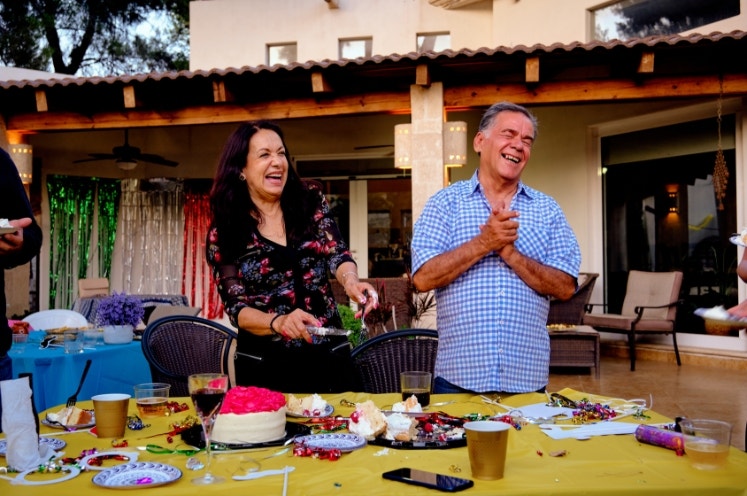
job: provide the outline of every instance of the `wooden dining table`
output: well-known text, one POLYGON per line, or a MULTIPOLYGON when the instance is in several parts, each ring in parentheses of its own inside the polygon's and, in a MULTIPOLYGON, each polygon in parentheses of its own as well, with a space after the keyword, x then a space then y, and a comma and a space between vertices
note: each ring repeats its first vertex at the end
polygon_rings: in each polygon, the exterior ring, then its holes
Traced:
MULTIPOLYGON (((138 458, 138 462, 151 462, 174 467, 179 474, 173 481, 150 489, 148 494, 182 496, 186 494, 284 494, 284 475, 271 475, 257 480, 235 481, 232 476, 246 474, 253 470, 281 470, 290 466, 286 490, 288 495, 315 495, 348 494, 353 495, 436 494, 430 490, 383 479, 381 474, 403 466, 472 480, 467 449, 464 445, 445 449, 401 449, 373 444, 342 454, 338 460, 296 456, 290 446, 267 446, 254 449, 220 451, 214 454, 211 472, 226 478, 225 482, 211 486, 195 486, 189 481, 205 472, 187 468, 190 457, 205 461, 204 451, 194 455, 179 437, 165 434, 194 414, 189 398, 177 398, 190 407, 187 411, 145 421, 149 426, 141 430, 127 430, 123 440, 129 445, 115 450, 138 458)), ((732 447, 725 467, 710 472, 691 468, 687 454, 680 456, 672 450, 640 442, 632 434, 597 436, 587 440, 551 438, 536 425, 527 424, 510 430, 504 479, 492 481, 477 480, 464 494, 505 495, 570 495, 589 494, 620 495, 670 494, 679 496, 708 494, 747 495, 747 454, 732 447)), ((507 410, 546 401, 544 394, 531 393, 513 396, 501 401, 501 406, 484 402, 481 397, 464 394, 450 395, 433 395, 431 401, 442 406, 432 408, 454 416, 504 414, 507 410)), ((9 481, 0 480, 3 492, 11 487, 14 495, 37 495, 50 490, 63 494, 79 494, 99 487, 92 481, 99 471, 84 471, 72 479, 49 486, 10 485, 9 481)), ((97 439, 87 430, 68 434, 43 425, 41 434, 65 441, 64 457, 77 457, 85 450, 111 451, 113 439, 97 439)), ((334 408, 333 416, 348 417, 354 408, 346 405, 371 399, 379 408, 386 408, 402 398, 399 394, 375 394, 350 392, 323 396, 334 408)), ((640 419, 629 416, 613 421, 640 424, 659 424, 673 421, 654 412, 646 411, 640 419)), ((587 393, 566 389, 559 392, 575 401, 591 397, 587 393)), ((102 468, 109 468, 127 461, 104 460, 102 468)), ((131 400, 130 415, 136 415, 135 403, 131 400)), ((308 422, 304 419, 288 417, 289 422, 308 422)), ((78 402, 84 407, 91 407, 91 402, 78 402)))
POLYGON ((54 345, 47 348, 41 348, 38 341, 28 340, 19 353, 16 348, 11 348, 9 355, 12 360, 13 376, 17 377, 24 372, 32 375, 34 405, 39 412, 65 403, 67 398, 74 393, 79 383, 87 360, 91 359, 92 363, 78 396, 79 400, 90 399, 93 395, 107 393, 125 393, 133 395, 133 385, 152 381, 149 366, 143 354, 141 342, 136 340, 126 344, 98 344, 84 349, 82 353, 66 354, 62 345, 54 345))

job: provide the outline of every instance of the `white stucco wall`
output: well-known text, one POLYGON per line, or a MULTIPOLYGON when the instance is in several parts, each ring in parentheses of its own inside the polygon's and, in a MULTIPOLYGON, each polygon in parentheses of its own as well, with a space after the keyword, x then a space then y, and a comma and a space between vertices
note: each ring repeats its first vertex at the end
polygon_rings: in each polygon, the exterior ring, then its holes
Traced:
MULTIPOLYGON (((602 0, 484 0, 454 10, 431 6, 428 0, 336 0, 340 8, 330 9, 324 0, 205 0, 190 2, 190 70, 262 65, 266 63, 266 44, 297 42, 299 62, 339 58, 338 47, 340 38, 373 37, 373 53, 377 55, 403 54, 416 50, 416 33, 450 32, 452 49, 526 45, 581 42, 590 41, 590 9, 609 3, 602 0)), ((747 0, 740 0, 741 12, 739 16, 701 27, 696 31, 707 34, 716 31, 727 32, 747 29, 747 0)))

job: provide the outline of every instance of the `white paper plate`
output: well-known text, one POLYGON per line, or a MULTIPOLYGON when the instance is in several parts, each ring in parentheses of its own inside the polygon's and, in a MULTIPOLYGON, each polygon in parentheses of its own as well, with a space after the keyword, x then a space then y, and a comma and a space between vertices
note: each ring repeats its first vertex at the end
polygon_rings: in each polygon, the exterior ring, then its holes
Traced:
POLYGON ((130 489, 154 487, 167 484, 175 481, 181 478, 182 472, 177 468, 173 466, 159 463, 147 462, 136 462, 116 466, 102 471, 95 475, 92 480, 94 484, 103 487, 117 489, 130 489))
POLYGON ((63 426, 58 423, 54 423, 48 420, 46 417, 41 420, 41 424, 49 427, 55 429, 70 430, 70 431, 90 428, 95 425, 95 419, 94 412, 89 410, 91 413, 91 422, 84 424, 71 425, 63 426))
POLYGON ((45 310, 33 313, 24 318, 23 321, 29 323, 34 330, 42 330, 55 329, 64 327, 77 328, 88 327, 88 322, 82 314, 71 310, 61 309, 53 309, 49 310, 45 310))
POLYGON ((334 407, 330 404, 326 404, 324 411, 319 414, 321 415, 315 416, 309 416, 287 411, 286 414, 288 417, 299 418, 321 418, 330 416, 334 411, 334 407))
POLYGON ((741 240, 741 236, 737 235, 736 235, 729 237, 730 242, 738 246, 745 247, 747 247, 747 245, 741 240))
POLYGON ((303 444, 313 449, 338 449, 342 452, 348 452, 363 448, 368 443, 363 437, 356 434, 346 434, 330 433, 328 434, 320 434, 298 437, 294 442, 298 444, 303 444))
MULTIPOLYGON (((39 437, 39 446, 45 445, 50 446, 53 450, 57 451, 62 449, 66 446, 66 442, 60 439, 48 437, 39 437)), ((5 456, 7 449, 7 441, 4 439, 0 441, 0 456, 5 456)))
POLYGON ((13 233, 19 230, 21 228, 13 227, 0 227, 0 235, 13 233))

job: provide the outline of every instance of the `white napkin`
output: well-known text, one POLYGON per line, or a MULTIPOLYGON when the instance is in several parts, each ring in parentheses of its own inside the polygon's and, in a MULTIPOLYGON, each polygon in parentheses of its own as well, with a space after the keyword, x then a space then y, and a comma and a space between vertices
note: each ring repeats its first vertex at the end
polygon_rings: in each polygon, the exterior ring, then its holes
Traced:
POLYGON ((19 379, 0 381, 0 393, 2 397, 2 423, 7 442, 6 453, 6 461, 8 466, 22 472, 46 463, 56 454, 48 444, 40 445, 32 404, 32 393, 27 376, 19 379))
POLYGON ((553 439, 564 439, 568 438, 581 439, 588 439, 595 436, 633 434, 639 425, 625 422, 615 422, 604 421, 593 424, 589 424, 577 426, 566 426, 547 424, 540 425, 541 430, 546 434, 553 439))

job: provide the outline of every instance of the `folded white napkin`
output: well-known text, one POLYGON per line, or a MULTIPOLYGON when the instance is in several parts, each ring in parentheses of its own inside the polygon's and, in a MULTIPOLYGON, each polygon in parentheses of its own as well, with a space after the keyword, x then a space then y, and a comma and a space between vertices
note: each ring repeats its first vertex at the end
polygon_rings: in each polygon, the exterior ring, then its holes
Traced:
POLYGON ((7 442, 6 453, 6 461, 8 466, 22 472, 46 463, 56 455, 54 451, 48 444, 40 445, 32 403, 32 391, 29 384, 29 377, 17 379, 0 381, 0 394, 2 398, 2 423, 7 442))
POLYGON ((637 428, 639 424, 623 422, 615 422, 603 421, 593 424, 588 424, 576 426, 566 425, 557 425, 545 424, 540 426, 542 432, 554 439, 564 439, 568 438, 581 439, 588 439, 595 436, 633 434, 637 428))

